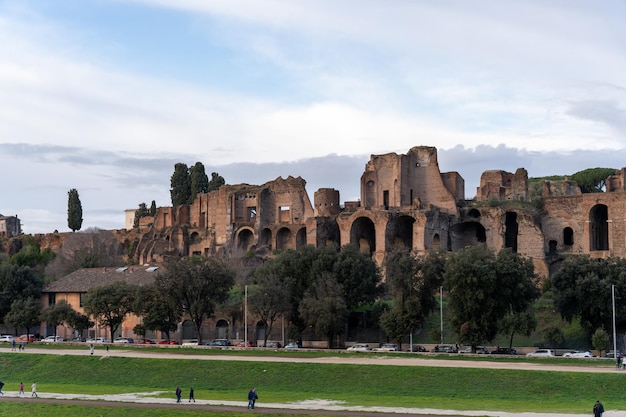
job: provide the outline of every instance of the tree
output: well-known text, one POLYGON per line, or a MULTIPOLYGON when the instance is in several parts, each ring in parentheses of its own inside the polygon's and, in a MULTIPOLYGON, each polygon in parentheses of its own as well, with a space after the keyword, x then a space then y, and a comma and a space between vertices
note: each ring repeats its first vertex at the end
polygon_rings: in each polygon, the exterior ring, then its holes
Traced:
POLYGON ((515 314, 526 311, 539 294, 533 280, 535 276, 531 260, 514 253, 508 248, 504 248, 496 254, 483 245, 476 245, 451 255, 446 264, 444 278, 444 284, 449 293, 448 306, 452 316, 451 322, 460 342, 474 347, 494 339, 499 330, 498 323, 506 314, 515 314))
POLYGON ((176 163, 174 172, 171 178, 171 187, 170 191, 172 204, 175 207, 182 205, 187 204, 191 201, 191 181, 187 165, 183 163, 176 163))
POLYGON ((110 328, 110 339, 113 340, 116 332, 125 319, 127 315, 133 312, 133 305, 138 288, 123 281, 118 281, 112 283, 97 287, 88 291, 85 298, 84 307, 85 312, 94 318, 100 325, 110 328))
POLYGON ((134 222, 133 223, 133 227, 136 228, 139 226, 139 222, 141 218, 145 217, 150 215, 150 212, 146 204, 146 203, 141 202, 143 203, 140 203, 138 208, 135 212, 134 222))
POLYGON ((26 334, 31 334, 31 329, 39 323, 41 311, 41 305, 39 298, 31 297, 26 298, 21 298, 12 302, 10 306, 10 310, 5 317, 5 322, 11 325, 17 329, 22 328, 26 328, 26 334))
POLYGON ((154 285, 148 285, 150 286, 140 287, 135 303, 134 308, 135 313, 142 316, 142 323, 139 328, 136 327, 135 333, 145 335, 146 330, 158 330, 165 334, 167 342, 170 342, 170 333, 176 331, 181 318, 181 313, 170 301, 169 296, 154 285))
POLYGON ((316 333, 327 337, 329 347, 334 347, 334 336, 342 334, 345 329, 349 312, 343 295, 344 291, 341 284, 337 282, 331 273, 322 273, 307 291, 299 306, 300 313, 306 322, 311 325, 316 333))
POLYGON ((149 215, 154 217, 155 216, 157 212, 157 208, 155 200, 152 200, 151 205, 149 211, 149 215))
POLYGON ((344 297, 346 305, 349 310, 353 310, 363 305, 372 303, 380 293, 380 289, 379 284, 381 280, 379 270, 372 257, 367 254, 359 252, 355 246, 351 245, 347 245, 342 247, 338 255, 335 251, 335 259, 331 271, 336 278, 337 282, 341 285, 344 291, 344 297))
POLYGON ((94 324, 89 318, 89 317, 83 314, 74 311, 68 317, 66 322, 77 334, 82 339, 83 332, 93 326, 94 324))
POLYGON ((593 347, 597 350, 601 352, 606 349, 609 341, 609 336, 605 329, 602 327, 597 329, 593 334, 591 339, 593 347))
POLYGON ((251 293, 248 298, 248 302, 252 309, 259 317, 263 323, 264 329, 264 341, 263 346, 267 346, 267 339, 273 328, 275 321, 281 316, 288 312, 290 307, 290 281, 289 279, 269 269, 264 269, 259 271, 255 276, 255 285, 250 288, 251 293))
POLYGON ((50 306, 42 312, 41 319, 46 322, 46 325, 54 328, 54 336, 58 335, 57 334, 57 327, 64 322, 67 324, 75 312, 66 300, 60 300, 55 304, 50 306))
POLYGON ((385 263, 387 274, 387 282, 393 302, 392 307, 381 315, 381 326, 388 336, 396 342, 401 348, 402 340, 420 326, 423 322, 425 317, 430 314, 437 304, 433 294, 441 285, 443 281, 443 269, 445 261, 442 253, 432 251, 426 256, 416 257, 407 251, 397 251, 389 254, 385 263))
POLYGON ((527 336, 530 336, 537 326, 537 321, 533 308, 529 308, 525 311, 515 313, 511 312, 507 314, 499 321, 498 326, 500 333, 507 336, 509 341, 509 348, 513 347, 513 339, 516 334, 527 336))
POLYGON ((68 191, 68 227, 74 232, 81 229, 83 220, 82 215, 82 207, 78 192, 75 188, 68 191))
POLYGON ((190 168, 191 193, 190 198, 190 203, 193 203, 198 193, 204 193, 208 192, 209 188, 209 182, 208 177, 206 174, 204 165, 200 162, 196 162, 196 164, 190 168))
POLYGON ((570 179, 576 182, 579 186, 582 193, 592 193, 603 192, 605 188, 607 178, 615 173, 615 168, 590 168, 574 173, 576 174, 571 175, 570 179))
POLYGON ((585 255, 578 256, 568 256, 562 263, 560 267, 551 277, 552 292, 555 306, 563 318, 569 322, 576 318, 580 320, 582 326, 590 334, 595 328, 612 328, 612 295, 611 287, 615 284, 616 316, 616 328, 622 333, 626 327, 626 307, 624 302, 626 294, 626 260, 614 257, 606 259, 594 259, 585 255))
POLYGON ((222 185, 225 185, 225 179, 220 175, 216 172, 212 172, 211 175, 211 179, 208 184, 207 192, 218 190, 222 185))
POLYGON ((165 264, 165 271, 156 276, 155 285, 168 295, 170 301, 174 308, 192 321, 196 337, 201 344, 202 342, 201 326, 204 320, 212 316, 217 305, 228 298, 229 292, 234 283, 235 273, 222 261, 216 258, 190 257, 188 258, 172 258, 165 264))
POLYGON ((31 268, 27 266, 21 266, 9 264, 0 264, 0 321, 11 309, 12 303, 18 300, 24 300, 29 298, 40 299, 44 283, 43 278, 31 268))

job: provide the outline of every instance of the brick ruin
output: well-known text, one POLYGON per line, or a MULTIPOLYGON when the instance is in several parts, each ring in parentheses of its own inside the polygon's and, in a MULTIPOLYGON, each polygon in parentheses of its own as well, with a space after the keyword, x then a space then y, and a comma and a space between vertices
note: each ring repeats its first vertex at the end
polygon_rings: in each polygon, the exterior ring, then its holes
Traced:
POLYGON ((386 254, 396 249, 410 249, 421 252, 437 248, 455 252, 466 246, 484 243, 495 250, 507 247, 534 260, 536 272, 543 277, 548 276, 552 265, 560 254, 590 254, 595 257, 626 256, 626 169, 619 170, 607 180, 606 193, 582 194, 574 181, 545 181, 539 191, 544 203, 540 209, 531 204, 527 171, 521 167, 514 173, 496 170, 484 171, 474 200, 465 200, 463 178, 456 172, 440 173, 435 147, 418 146, 401 155, 394 153, 371 155, 360 181, 360 200, 341 203, 339 192, 331 187, 315 191, 312 205, 305 188, 306 181, 300 177, 278 178, 261 185, 224 185, 218 190, 198 196, 192 205, 158 208, 156 216, 142 218, 138 230, 118 231, 131 257, 140 263, 159 262, 169 255, 201 254, 209 256, 217 254, 270 256, 273 250, 298 249, 306 245, 322 246, 330 243, 355 245, 382 265, 386 254))

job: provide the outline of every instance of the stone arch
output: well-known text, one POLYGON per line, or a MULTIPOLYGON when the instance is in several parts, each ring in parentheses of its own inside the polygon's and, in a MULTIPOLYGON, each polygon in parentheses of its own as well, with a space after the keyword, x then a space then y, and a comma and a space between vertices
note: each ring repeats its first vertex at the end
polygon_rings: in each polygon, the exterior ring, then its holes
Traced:
POLYGON ((191 320, 184 320, 182 323, 181 327, 182 339, 188 339, 195 338, 195 332, 193 324, 191 320))
POLYGON ((437 232, 433 237, 432 240, 431 249, 437 251, 438 251, 441 249, 440 240, 440 236, 437 232))
POLYGON ((307 242, 306 232, 306 228, 303 227, 298 230, 296 234, 296 250, 299 250, 306 246, 307 242))
POLYGON ((265 338, 265 328, 264 323, 261 319, 256 323, 255 330, 255 337, 256 335, 257 347, 259 341, 263 341, 265 338))
POLYGON ((272 246, 272 232, 269 228, 265 228, 261 230, 260 242, 260 246, 268 246, 271 250, 272 246))
POLYGON ((228 339, 229 337, 229 325, 227 320, 223 319, 218 319, 215 326, 216 332, 216 339, 228 339))
POLYGON ((243 228, 245 229, 240 230, 237 236, 237 248, 241 250, 246 251, 250 250, 254 243, 254 235, 252 230, 247 228, 243 228))
POLYGON ((196 231, 195 231, 191 233, 190 237, 190 241, 192 244, 196 243, 200 243, 202 240, 199 233, 196 231))
POLYGON ((481 214, 479 210, 475 208, 471 208, 473 209, 470 209, 467 215, 472 218, 477 218, 481 217, 481 214))
POLYGON ((603 204, 597 204, 590 209, 589 216, 589 225, 590 247, 590 251, 609 250, 608 222, 608 207, 603 204))
POLYGON ((365 253, 372 255, 376 250, 376 239, 375 226, 372 220, 367 217, 360 217, 352 223, 350 234, 350 243, 356 246, 361 253, 365 253))
POLYGON ((279 229, 276 235, 276 248, 280 250, 281 249, 293 249, 292 238, 292 231, 288 228, 284 227, 279 229))
POLYGON ((451 240, 451 251, 458 251, 468 246, 474 246, 486 242, 486 232, 484 226, 477 222, 464 222, 452 226, 450 230, 451 240))
POLYGON ((517 213, 513 212, 505 212, 505 247, 511 248, 514 253, 518 252, 517 251, 517 243, 519 226, 517 220, 517 213))
POLYGON ((386 251, 403 250, 411 250, 413 247, 413 226, 415 222, 414 218, 410 216, 400 216, 389 221, 386 228, 386 251))
POLYGON ((563 230, 563 244, 566 246, 572 246, 574 243, 574 236, 573 229, 570 227, 565 227, 563 230))
POLYGON ((323 247, 333 243, 340 246, 340 231, 339 226, 336 221, 326 221, 317 219, 316 241, 317 247, 323 247))

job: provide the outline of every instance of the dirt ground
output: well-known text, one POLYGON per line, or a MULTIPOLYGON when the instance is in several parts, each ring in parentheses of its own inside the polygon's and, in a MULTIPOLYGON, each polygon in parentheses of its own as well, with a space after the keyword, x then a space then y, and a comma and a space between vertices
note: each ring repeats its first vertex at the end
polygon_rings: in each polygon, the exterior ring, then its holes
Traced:
MULTIPOLYGON (((569 365, 548 365, 543 363, 454 360, 436 359, 423 355, 404 354, 392 355, 378 355, 374 353, 367 355, 352 355, 311 358, 306 358, 286 353, 281 356, 266 357, 189 354, 178 354, 167 349, 157 352, 140 349, 114 350, 107 351, 102 347, 95 349, 94 356, 105 356, 157 358, 176 360, 225 360, 279 362, 340 363, 397 366, 424 366, 468 368, 475 367, 487 368, 537 370, 555 370, 569 372, 623 372, 615 369, 613 362, 609 360, 598 360, 598 366, 588 367, 581 367, 569 365)), ((426 409, 375 407, 347 407, 321 399, 317 400, 313 399, 302 403, 288 404, 270 404, 259 402, 254 412, 264 414, 268 413, 305 414, 315 410, 316 414, 342 416, 361 416, 402 415, 407 417, 444 416, 536 417, 580 417, 591 413, 576 414, 509 413, 486 411, 465 411, 438 409, 426 409)), ((187 408, 229 411, 245 411, 247 401, 236 402, 199 400, 195 403, 186 403, 176 404, 173 399, 153 398, 154 393, 134 393, 112 396, 65 395, 45 392, 40 387, 39 398, 30 398, 30 392, 24 397, 19 397, 16 392, 6 391, 0 401, 22 401, 69 402, 78 404, 159 408, 187 408)), ((86 356, 90 354, 89 350, 43 349, 31 345, 23 352, 12 352, 8 349, 0 349, 0 354, 57 354, 86 356)), ((604 417, 626 417, 626 411, 610 411, 604 412, 604 417)))

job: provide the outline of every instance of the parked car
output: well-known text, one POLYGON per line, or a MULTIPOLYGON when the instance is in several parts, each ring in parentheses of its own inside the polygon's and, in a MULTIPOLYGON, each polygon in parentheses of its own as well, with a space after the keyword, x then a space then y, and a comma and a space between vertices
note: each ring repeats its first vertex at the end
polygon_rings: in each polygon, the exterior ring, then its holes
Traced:
POLYGON ((383 344, 379 347, 373 349, 373 351, 382 352, 398 351, 398 347, 397 344, 388 343, 384 343, 386 344, 383 344))
POLYGON ((272 341, 267 341, 265 345, 265 347, 269 348, 273 348, 277 349, 282 347, 280 346, 282 346, 280 342, 272 341))
POLYGON ((567 352, 562 355, 563 357, 568 358, 593 358, 593 354, 589 351, 576 351, 572 352, 567 352))
MULTIPOLYGON (((476 346, 476 350, 475 353, 478 354, 488 354, 490 353, 486 346, 476 346)), ((458 353, 472 353, 472 348, 471 346, 467 346, 462 349, 459 350, 458 353)))
POLYGON ((131 338, 121 337, 117 337, 113 342, 116 344, 134 344, 134 340, 131 338))
POLYGON ((420 345, 413 345, 406 348, 405 351, 410 352, 427 352, 427 350, 424 346, 420 345))
POLYGON ((300 343, 292 342, 285 345, 284 349, 300 349, 301 347, 300 343))
POLYGON ((248 340, 249 341, 241 341, 239 342, 234 346, 239 347, 255 347, 253 343, 252 342, 248 340))
POLYGON ((537 349, 536 351, 530 352, 525 355, 528 357, 554 357, 555 355, 554 351, 550 349, 537 349))
POLYGON ((205 344, 208 346, 232 346, 231 342, 227 339, 216 339, 214 340, 205 344))
POLYGON ((198 340, 196 339, 190 339, 188 340, 183 342, 181 346, 186 347, 194 346, 198 346, 198 340))
POLYGON ((138 339, 136 343, 139 344, 148 345, 155 344, 157 343, 153 340, 148 338, 141 338, 143 339, 138 339))
POLYGON ((11 335, 0 335, 0 343, 11 343, 14 341, 14 337, 11 335))
MULTIPOLYGON (((609 358, 615 358, 615 352, 611 350, 607 352, 603 355, 600 357, 609 358)), ((623 357, 623 353, 621 351, 617 351, 618 357, 621 356, 623 357)))
POLYGON ((436 353, 458 353, 458 348, 457 350, 456 346, 450 345, 436 345, 431 351, 431 352, 436 353))
POLYGON ((86 342, 87 343, 91 344, 96 343, 108 343, 108 339, 101 337, 97 337, 95 338, 87 339, 86 342))
POLYGON ((490 352, 492 353, 491 354, 513 355, 517 355, 517 351, 513 348, 509 348, 499 347, 490 352))
POLYGON ((170 339, 169 341, 167 340, 162 340, 158 342, 157 343, 157 344, 162 345, 178 345, 178 342, 176 340, 170 339))
POLYGON ((32 342, 36 341, 36 337, 34 335, 30 334, 29 335, 23 334, 16 338, 15 339, 16 342, 32 342))
POLYGON ((361 343, 357 343, 347 348, 347 351, 370 351, 372 350, 368 344, 361 343))
POLYGON ((64 342, 64 339, 60 336, 49 336, 43 339, 42 338, 42 342, 47 343, 57 343, 64 342))

